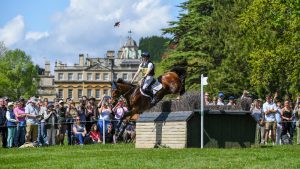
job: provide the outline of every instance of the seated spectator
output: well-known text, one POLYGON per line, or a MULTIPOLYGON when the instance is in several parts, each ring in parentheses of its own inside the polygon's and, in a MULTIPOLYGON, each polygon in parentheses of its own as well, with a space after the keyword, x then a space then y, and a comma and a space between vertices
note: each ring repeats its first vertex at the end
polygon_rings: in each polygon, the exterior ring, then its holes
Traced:
POLYGON ((84 139, 86 135, 86 129, 84 125, 82 125, 80 121, 80 117, 79 116, 75 118, 75 122, 73 126, 73 132, 76 138, 77 139, 79 140, 79 144, 82 145, 84 144, 84 139))
POLYGON ((90 135, 89 135, 94 144, 101 143, 100 135, 98 126, 96 125, 98 124, 94 124, 91 128, 90 135))
POLYGON ((20 121, 16 120, 16 119, 15 115, 13 111, 14 107, 14 103, 13 102, 9 102, 8 105, 8 109, 6 113, 7 125, 8 132, 7 141, 7 146, 8 148, 12 148, 15 134, 17 123, 20 121))

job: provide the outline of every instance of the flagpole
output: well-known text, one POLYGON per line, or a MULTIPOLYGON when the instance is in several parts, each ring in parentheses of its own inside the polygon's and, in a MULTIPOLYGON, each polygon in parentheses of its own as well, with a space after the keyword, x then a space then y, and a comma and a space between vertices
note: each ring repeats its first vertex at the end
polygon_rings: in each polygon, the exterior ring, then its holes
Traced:
POLYGON ((203 124, 204 122, 204 118, 203 120, 204 116, 203 118, 204 114, 204 107, 203 102, 204 104, 203 99, 203 74, 201 74, 201 99, 200 97, 201 103, 201 149, 203 149, 203 139, 204 141, 203 136, 203 130, 204 130, 203 128, 204 124, 203 124))

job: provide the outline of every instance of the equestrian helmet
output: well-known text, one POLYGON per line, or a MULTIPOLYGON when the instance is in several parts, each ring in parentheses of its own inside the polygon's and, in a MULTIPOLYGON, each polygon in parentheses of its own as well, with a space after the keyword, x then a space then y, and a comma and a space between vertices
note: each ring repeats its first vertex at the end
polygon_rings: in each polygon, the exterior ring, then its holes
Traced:
POLYGON ((145 57, 150 58, 150 54, 148 52, 144 52, 140 55, 143 57, 145 57))

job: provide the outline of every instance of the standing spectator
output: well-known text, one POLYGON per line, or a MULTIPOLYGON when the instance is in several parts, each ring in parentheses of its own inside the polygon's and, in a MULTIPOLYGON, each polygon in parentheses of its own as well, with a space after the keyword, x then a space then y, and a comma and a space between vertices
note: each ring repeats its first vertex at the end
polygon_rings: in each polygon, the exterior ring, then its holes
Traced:
POLYGON ((281 102, 278 100, 276 104, 277 108, 277 113, 276 111, 275 117, 277 125, 276 132, 276 143, 277 145, 281 144, 281 139, 280 141, 282 129, 281 111, 282 107, 281 102))
POLYGON ((293 112, 289 101, 285 101, 284 104, 284 108, 282 109, 281 110, 282 125, 282 129, 281 138, 285 135, 288 133, 286 132, 288 132, 290 136, 289 139, 289 143, 293 144, 292 143, 293 138, 292 125, 292 114, 293 112))
POLYGON ((219 92, 218 97, 217 105, 225 105, 224 102, 224 98, 225 96, 223 92, 219 92))
POLYGON ((39 117, 37 119, 39 124, 38 127, 38 140, 39 146, 47 145, 48 144, 47 140, 46 131, 44 115, 47 113, 47 108, 48 102, 44 102, 40 99, 38 102, 39 108, 39 117))
POLYGON ((264 121, 264 115, 262 111, 261 104, 262 103, 261 99, 256 99, 258 100, 254 100, 253 105, 250 110, 253 113, 251 113, 255 120, 256 120, 258 129, 257 137, 259 140, 260 144, 264 144, 264 136, 265 130, 264 123, 265 119, 264 121))
POLYGON ((118 102, 114 108, 112 110, 115 116, 114 117, 114 122, 113 124, 115 125, 113 125, 116 130, 119 130, 119 128, 121 124, 121 120, 125 113, 128 112, 128 109, 126 105, 125 104, 125 100, 121 98, 120 98, 118 102))
POLYGON ((68 138, 68 145, 71 145, 71 141, 72 129, 72 124, 74 123, 75 119, 78 115, 78 112, 75 106, 75 102, 71 101, 69 104, 69 105, 67 109, 67 119, 66 117, 67 128, 68 134, 67 132, 68 138))
POLYGON ((95 114, 94 109, 94 108, 93 104, 89 101, 88 100, 86 107, 86 128, 88 133, 89 133, 92 126, 94 122, 96 112, 95 114))
POLYGON ((86 129, 85 126, 81 124, 80 119, 80 117, 76 117, 75 119, 75 123, 73 127, 73 132, 76 138, 77 139, 79 140, 79 144, 82 145, 84 144, 84 139, 86 135, 87 131, 86 133, 86 129))
POLYGON ((273 145, 275 144, 275 139, 276 127, 276 123, 275 114, 277 111, 276 105, 272 102, 271 95, 267 95, 266 97, 266 101, 263 105, 263 111, 265 115, 265 121, 266 119, 265 128, 265 144, 267 144, 268 143, 269 131, 271 131, 271 137, 273 145))
POLYGON ((39 112, 38 108, 36 104, 37 104, 37 99, 33 97, 28 101, 28 103, 25 108, 25 113, 27 118, 26 121, 26 142, 30 142, 32 140, 34 142, 38 141, 37 140, 38 130, 38 125, 37 127, 38 122, 37 121, 37 117, 39 116, 39 112))
POLYGON ((230 106, 236 105, 234 96, 229 96, 229 101, 227 105, 230 106))
POLYGON ((66 107, 65 109, 63 100, 60 100, 58 103, 58 109, 56 110, 58 118, 58 125, 57 140, 57 144, 60 145, 64 145, 64 137, 66 129, 65 121, 66 119, 66 107))
POLYGON ((48 145, 55 145, 56 143, 56 135, 58 127, 57 122, 58 124, 58 120, 56 110, 55 111, 54 105, 50 104, 47 107, 47 111, 44 115, 44 117, 46 124, 47 133, 48 145))
POLYGON ((108 131, 108 127, 110 124, 111 117, 112 111, 110 105, 109 107, 107 102, 104 102, 100 108, 98 109, 99 113, 99 118, 98 123, 100 131, 100 135, 102 139, 103 137, 103 128, 105 129, 105 133, 106 135, 108 131), (103 125, 103 120, 105 121, 103 125))
POLYGON ((24 105, 24 102, 20 101, 16 103, 16 108, 14 110, 15 115, 16 119, 20 122, 17 125, 16 133, 14 143, 15 141, 15 145, 19 147, 25 143, 25 138, 26 130, 25 132, 26 122, 25 117, 26 117, 24 105))
POLYGON ((7 130, 5 125, 6 123, 6 113, 7 109, 5 105, 4 100, 3 98, 0 98, 0 130, 2 138, 2 147, 5 148, 6 148, 7 144, 7 130))
POLYGON ((16 121, 15 115, 13 111, 14 107, 14 103, 13 102, 9 102, 8 105, 8 109, 6 113, 7 125, 8 131, 7 142, 7 146, 8 148, 12 148, 14 140, 15 132, 18 121, 17 119, 16 121))
POLYGON ((297 132, 297 144, 300 145, 300 102, 299 100, 295 106, 294 113, 297 120, 296 126, 297 130, 296 128, 297 132))
POLYGON ((84 124, 85 125, 86 120, 86 116, 87 112, 86 107, 87 100, 84 101, 84 98, 80 103, 78 109, 77 107, 78 113, 79 118, 80 116, 81 124, 84 124))
POLYGON ((89 135, 94 144, 101 143, 100 135, 98 126, 96 125, 98 124, 93 124, 93 126, 91 128, 90 135, 89 135))

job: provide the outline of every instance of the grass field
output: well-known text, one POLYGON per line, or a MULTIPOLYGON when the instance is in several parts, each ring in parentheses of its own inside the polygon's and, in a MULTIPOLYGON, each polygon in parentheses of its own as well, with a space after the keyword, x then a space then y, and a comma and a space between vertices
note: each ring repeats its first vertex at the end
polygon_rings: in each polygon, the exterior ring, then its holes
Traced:
POLYGON ((120 144, 114 145, 109 144, 105 145, 66 146, 60 146, 22 149, 0 149, 0 169, 9 168, 59 168, 143 168, 166 168, 170 169, 177 168, 193 168, 197 169, 202 168, 275 168, 300 168, 300 145, 284 146, 269 146, 240 149, 196 149, 192 148, 186 149, 136 149, 133 144, 120 144))

